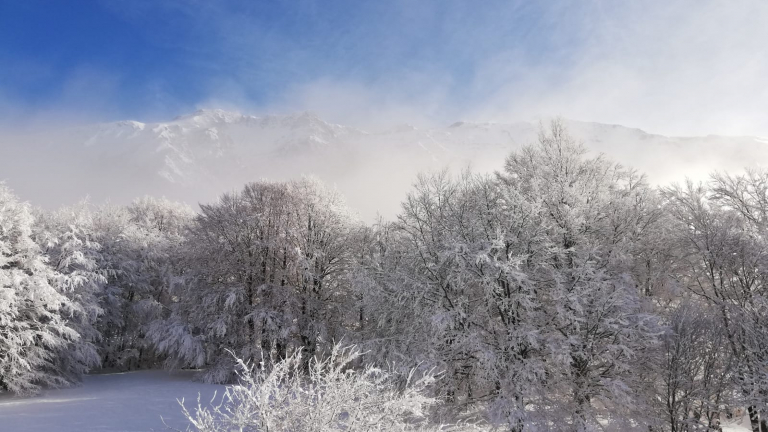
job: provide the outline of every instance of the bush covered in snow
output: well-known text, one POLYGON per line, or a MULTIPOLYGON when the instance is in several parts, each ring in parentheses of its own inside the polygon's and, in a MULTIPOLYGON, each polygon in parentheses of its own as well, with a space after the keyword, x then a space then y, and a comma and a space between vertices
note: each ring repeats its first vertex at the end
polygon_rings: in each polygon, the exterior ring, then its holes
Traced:
POLYGON ((434 371, 419 373, 413 368, 404 380, 389 371, 368 365, 360 369, 352 366, 361 358, 361 352, 353 346, 343 347, 337 343, 325 359, 311 359, 308 376, 304 374, 304 363, 300 351, 275 364, 269 371, 265 362, 253 366, 237 359, 239 383, 227 388, 219 403, 211 409, 202 407, 200 400, 193 414, 182 403, 183 411, 196 430, 202 432, 257 432, 408 431, 450 431, 477 430, 472 425, 450 426, 428 424, 429 409, 439 403, 436 398, 429 396, 429 387, 437 380, 434 371))

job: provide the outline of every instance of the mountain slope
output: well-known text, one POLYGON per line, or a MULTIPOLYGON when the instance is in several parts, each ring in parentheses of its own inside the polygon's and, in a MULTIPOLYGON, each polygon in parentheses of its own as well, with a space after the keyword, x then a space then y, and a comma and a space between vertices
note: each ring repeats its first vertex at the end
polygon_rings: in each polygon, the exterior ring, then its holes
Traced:
MULTIPOLYGON (((192 203, 214 199, 221 192, 238 188, 245 182, 264 178, 285 180, 309 173, 336 185, 366 220, 374 217, 377 211, 390 218, 396 213, 400 202, 418 172, 444 168, 461 169, 469 165, 476 171, 492 171, 501 167, 505 156, 511 151, 536 141, 539 125, 522 122, 508 124, 459 122, 444 128, 424 129, 406 125, 375 133, 328 123, 311 114, 257 117, 219 110, 202 110, 167 122, 147 123, 123 121, 20 136, 0 136, 0 176, 25 199, 47 207, 71 203, 87 195, 97 202, 107 199, 122 203, 142 194, 162 195, 192 203)), ((621 126, 566 120, 568 129, 594 153, 602 152, 619 162, 646 172, 654 184, 682 180, 687 176, 703 178, 714 169, 731 170, 768 162, 768 140, 752 137, 667 137, 621 126)))

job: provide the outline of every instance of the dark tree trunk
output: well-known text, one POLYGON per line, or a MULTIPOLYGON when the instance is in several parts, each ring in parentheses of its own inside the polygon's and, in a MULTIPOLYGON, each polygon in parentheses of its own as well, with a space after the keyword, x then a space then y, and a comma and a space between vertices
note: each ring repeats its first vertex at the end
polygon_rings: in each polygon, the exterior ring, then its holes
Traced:
POLYGON ((261 339, 261 349, 263 354, 267 357, 271 357, 272 344, 266 329, 267 324, 265 319, 262 324, 261 339))
POLYGON ((749 406, 747 409, 751 425, 752 431, 755 432, 762 432, 760 423, 759 418, 759 412, 756 406, 749 406))
POLYGON ((277 360, 280 361, 284 360, 287 356, 287 348, 286 344, 279 340, 275 342, 277 360))

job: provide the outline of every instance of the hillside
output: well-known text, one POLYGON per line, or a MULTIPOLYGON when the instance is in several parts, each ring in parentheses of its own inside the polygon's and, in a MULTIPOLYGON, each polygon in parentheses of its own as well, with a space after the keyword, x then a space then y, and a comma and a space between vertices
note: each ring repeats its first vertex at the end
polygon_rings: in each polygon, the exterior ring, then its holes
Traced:
MULTIPOLYGON (((265 178, 283 180, 309 173, 337 186, 363 218, 372 219, 378 211, 388 218, 397 212, 398 204, 418 172, 449 167, 456 170, 469 166, 478 171, 491 171, 500 167, 508 152, 536 141, 539 124, 523 122, 505 124, 458 122, 443 128, 420 128, 404 124, 378 133, 328 123, 310 113, 257 117, 219 110, 201 110, 167 122, 147 123, 124 121, 22 135, 0 135, 0 175, 22 198, 47 208, 73 202, 88 195, 93 202, 110 201, 122 203, 144 194, 162 195, 191 203, 214 199, 220 192, 237 188, 244 182, 265 178)), ((666 137, 623 126, 566 120, 569 130, 593 152, 601 152, 622 163, 646 172, 654 184, 683 180, 686 176, 701 179, 714 169, 733 170, 768 162, 768 140, 754 137, 666 137)))

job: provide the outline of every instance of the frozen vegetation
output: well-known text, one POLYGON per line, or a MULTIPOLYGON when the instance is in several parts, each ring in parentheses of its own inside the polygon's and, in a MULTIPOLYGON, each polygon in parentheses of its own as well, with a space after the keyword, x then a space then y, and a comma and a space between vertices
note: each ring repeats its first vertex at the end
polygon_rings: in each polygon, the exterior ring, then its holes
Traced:
MULTIPOLYGON (((194 425, 181 411, 178 400, 183 399, 186 406, 197 420, 197 398, 200 397, 201 407, 211 410, 220 403, 219 397, 214 404, 209 403, 214 395, 222 395, 225 390, 225 386, 193 382, 191 371, 171 372, 153 370, 84 376, 83 385, 64 389, 48 390, 35 397, 21 398, 6 394, 0 397, 0 424, 3 431, 26 432, 54 431, 61 432, 161 432, 173 429, 183 430, 194 425)), ((742 417, 726 423, 723 432, 746 432, 750 430, 748 418, 742 417)), ((250 421, 257 421, 258 417, 253 416, 250 421)))
POLYGON ((50 212, 21 203, 8 187, 0 185, 0 383, 2 420, 29 430, 56 430, 68 420, 82 431, 156 427, 160 413, 174 424, 208 432, 220 431, 469 430, 479 427, 512 432, 662 431, 685 432, 723 429, 741 421, 749 431, 768 431, 768 172, 716 173, 708 182, 652 187, 641 173, 612 162, 608 157, 591 155, 556 121, 540 133, 538 143, 513 150, 491 173, 430 172, 417 177, 395 218, 368 224, 357 219, 339 192, 314 179, 252 182, 196 209, 164 199, 144 197, 128 205, 95 206, 85 202, 50 212), (215 406, 205 405, 214 383, 231 385, 215 406), (88 375, 102 370, 135 371, 121 375, 88 375), (188 369, 196 369, 201 384, 191 384, 188 369), (188 412, 173 404, 184 396, 188 412), (203 406, 194 404, 199 390, 203 406))

